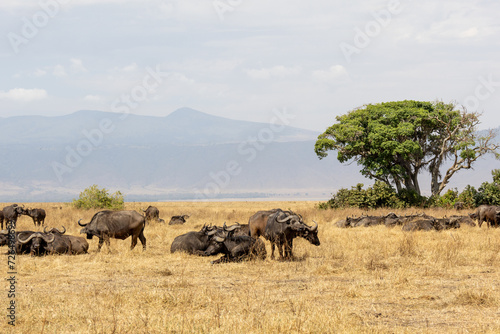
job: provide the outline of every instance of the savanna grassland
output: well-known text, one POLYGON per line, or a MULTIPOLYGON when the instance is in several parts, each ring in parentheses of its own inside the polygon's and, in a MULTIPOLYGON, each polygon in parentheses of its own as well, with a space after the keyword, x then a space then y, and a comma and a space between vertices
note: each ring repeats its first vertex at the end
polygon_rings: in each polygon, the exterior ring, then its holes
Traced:
MULTIPOLYGON (((318 211, 314 202, 167 202, 151 204, 159 208, 161 217, 168 222, 171 215, 191 214, 186 224, 177 226, 153 223, 146 226, 147 250, 143 252, 140 242, 134 250, 129 251, 131 240, 111 240, 111 250, 105 244, 101 252, 97 253, 97 239, 90 240, 89 254, 74 256, 17 257, 16 328, 7 325, 7 282, 3 283, 1 333, 500 333, 500 230, 465 226, 457 230, 404 233, 399 226, 392 229, 383 226, 342 229, 335 226, 335 222, 349 215, 361 215, 361 210, 318 211), (247 223, 249 217, 258 210, 278 207, 301 213, 309 225, 313 219, 319 223, 320 246, 311 245, 304 238, 294 241, 295 261, 283 262, 271 259, 214 265, 209 262, 219 257, 206 258, 178 253, 170 254, 170 245, 175 236, 200 228, 206 223, 217 224, 247 223)), ((80 211, 60 203, 31 203, 29 207, 41 207, 47 210, 46 225, 52 227, 66 226, 68 234, 79 235, 78 218, 87 223, 96 211, 80 211)), ((17 229, 33 229, 31 218, 23 216, 19 219, 17 229)), ((440 217, 457 213, 453 210, 426 210, 427 214, 440 217)), ((139 211, 150 203, 126 203, 126 208, 139 211)), ((1 267, 3 276, 7 276, 7 258, 4 254, 1 267)), ((369 214, 385 214, 389 210, 375 210, 369 214)), ((395 211, 398 215, 416 211, 395 211)), ((269 256, 271 246, 265 241, 269 256)))

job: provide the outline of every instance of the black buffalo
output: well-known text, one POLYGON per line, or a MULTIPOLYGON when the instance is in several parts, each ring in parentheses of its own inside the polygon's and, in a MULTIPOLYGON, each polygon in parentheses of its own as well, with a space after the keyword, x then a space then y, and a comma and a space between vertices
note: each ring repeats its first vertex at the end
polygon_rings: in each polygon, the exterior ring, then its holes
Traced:
POLYGON ((425 231, 436 230, 440 230, 442 229, 442 225, 438 223, 435 219, 419 219, 417 220, 413 220, 406 223, 402 226, 402 230, 405 231, 418 231, 422 230, 425 231))
POLYGON ((149 206, 146 210, 142 210, 145 214, 145 219, 149 224, 149 221, 154 220, 159 222, 160 218, 159 217, 159 209, 153 206, 149 206))
POLYGON ((481 206, 477 207, 474 213, 469 214, 470 218, 475 219, 478 221, 478 226, 481 227, 483 222, 487 222, 487 225, 489 228, 491 221, 487 221, 487 219, 486 217, 488 212, 492 206, 490 205, 479 205, 481 206))
POLYGON ((315 222, 315 226, 311 227, 304 224, 301 216, 289 211, 278 210, 268 218, 264 234, 264 237, 271 242, 271 258, 274 258, 274 251, 275 245, 277 245, 280 257, 280 259, 291 259, 293 256, 292 252, 293 244, 293 239, 297 237, 303 237, 311 243, 315 245, 319 246, 320 242, 317 235, 318 231, 318 224, 315 222), (285 253, 283 256, 283 246, 285 249, 285 253))
POLYGON ((26 245, 19 243, 17 236, 22 233, 26 236, 28 236, 36 232, 30 231, 18 231, 14 232, 13 230, 1 230, 0 233, 0 246, 10 246, 10 241, 14 242, 16 255, 17 254, 29 254, 30 252, 30 245, 26 245))
POLYGON ((217 227, 213 226, 208 226, 204 225, 200 231, 192 231, 175 237, 171 245, 171 254, 178 251, 185 252, 189 254, 199 254, 204 251, 209 246, 210 240, 215 233, 216 233, 217 227))
POLYGON ((490 206, 484 210, 484 214, 483 216, 484 222, 485 220, 489 229, 490 226, 495 227, 496 227, 500 226, 500 206, 490 206))
POLYGON ((179 215, 177 216, 172 216, 171 219, 168 224, 170 225, 174 225, 183 224, 186 222, 187 218, 189 218, 189 215, 179 215))
POLYGON ((20 243, 26 245, 30 242, 30 254, 33 256, 40 256, 48 254, 71 254, 71 244, 68 239, 64 238, 60 235, 51 233, 47 233, 35 232, 25 238, 23 234, 19 234, 17 238, 20 243))
POLYGON ((361 226, 366 227, 380 225, 382 224, 386 226, 391 227, 397 224, 399 218, 396 214, 392 212, 384 216, 373 216, 365 215, 358 217, 346 217, 345 224, 344 222, 345 227, 357 227, 361 226))
POLYGON ((220 259, 211 262, 214 264, 228 262, 236 262, 248 259, 254 259, 256 258, 265 259, 267 254, 264 243, 259 239, 255 239, 248 235, 235 235, 234 231, 240 228, 239 224, 227 227, 224 224, 223 228, 218 229, 212 238, 208 247, 203 253, 204 256, 208 256, 220 254, 224 254, 220 259))
POLYGON ((462 225, 467 225, 473 227, 477 226, 476 225, 476 222, 475 224, 472 218, 471 218, 467 215, 461 216, 457 215, 453 215, 449 217, 451 222, 455 221, 456 222, 462 225))
POLYGON ((86 234, 88 239, 92 239, 93 235, 99 237, 98 252, 105 241, 109 249, 110 246, 109 238, 114 238, 124 240, 130 236, 132 237, 131 250, 136 246, 138 237, 141 242, 144 250, 146 249, 146 239, 144 235, 145 221, 145 217, 135 211, 114 211, 106 210, 98 212, 94 215, 89 223, 85 224, 80 223, 81 219, 77 223, 84 228, 79 232, 82 234, 86 234))
MULTIPOLYGON (((2 213, 3 211, 4 220, 7 221, 13 221, 14 223, 14 228, 18 218, 20 215, 25 214, 25 210, 24 207, 21 207, 16 204, 11 205, 3 208, 2 213)), ((2 227, 3 229, 3 225, 2 223, 2 227)))
POLYGON ((265 231, 265 227, 266 227, 269 216, 275 213, 281 209, 272 209, 270 210, 262 210, 257 212, 250 217, 248 223, 250 236, 257 238, 262 235, 263 236, 265 231))
POLYGON ((38 226, 42 225, 43 227, 46 216, 46 213, 44 209, 34 208, 36 209, 26 209, 23 214, 27 215, 31 217, 35 226, 39 225, 38 226))
POLYGON ((65 234, 66 230, 63 225, 63 231, 60 230, 56 228, 53 228, 47 231, 45 227, 44 229, 44 233, 48 233, 57 234, 61 236, 65 239, 69 240, 69 241, 71 245, 71 254, 77 255, 79 254, 83 254, 87 253, 89 246, 88 242, 84 238, 79 236, 67 235, 65 234))

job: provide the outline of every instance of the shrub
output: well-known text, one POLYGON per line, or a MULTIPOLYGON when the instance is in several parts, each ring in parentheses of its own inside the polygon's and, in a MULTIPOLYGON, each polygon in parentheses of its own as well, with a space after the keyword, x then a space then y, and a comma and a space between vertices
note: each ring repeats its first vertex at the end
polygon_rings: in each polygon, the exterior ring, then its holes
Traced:
POLYGON ((455 190, 449 189, 446 193, 436 199, 435 204, 436 206, 441 207, 448 208, 452 208, 457 201, 458 199, 458 191, 456 188, 455 190))
POLYGON ((464 189, 458 196, 458 201, 462 202, 463 203, 465 208, 469 208, 470 209, 476 207, 475 196, 476 198, 477 191, 473 186, 467 185, 464 189))
POLYGON ((120 191, 115 192, 111 196, 105 188, 99 189, 97 185, 92 185, 81 192, 78 199, 74 199, 72 203, 73 206, 79 209, 106 209, 119 210, 124 208, 124 197, 120 191))
POLYGON ((350 189, 341 188, 336 194, 332 194, 332 198, 328 202, 318 204, 318 209, 346 208, 350 207, 365 208, 378 208, 383 207, 398 208, 402 208, 406 206, 404 202, 399 199, 395 190, 385 183, 378 181, 376 181, 374 185, 364 190, 363 188, 363 184, 359 183, 350 189))
POLYGON ((500 205, 500 169, 496 169, 491 172, 493 179, 493 183, 485 182, 482 183, 474 197, 476 206, 484 204, 491 205, 500 205))

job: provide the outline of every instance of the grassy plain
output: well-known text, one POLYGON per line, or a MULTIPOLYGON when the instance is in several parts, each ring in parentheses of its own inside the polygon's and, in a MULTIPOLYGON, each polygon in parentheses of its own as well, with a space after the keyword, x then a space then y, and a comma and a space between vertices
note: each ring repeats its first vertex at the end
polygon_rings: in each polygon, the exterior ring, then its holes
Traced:
MULTIPOLYGON (((465 226, 454 231, 403 233, 399 227, 390 229, 383 226, 347 229, 336 228, 335 222, 349 215, 361 215, 362 210, 317 210, 314 202, 165 202, 152 204, 159 208, 161 217, 168 221, 171 215, 191 214, 185 225, 177 226, 150 224, 146 226, 147 250, 143 252, 140 242, 134 250, 129 250, 131 240, 111 240, 111 250, 104 245, 101 253, 96 253, 97 239, 90 240, 89 254, 76 256, 17 257, 16 328, 7 325, 7 282, 2 289, 0 332, 5 333, 500 333, 500 230, 465 226), (203 224, 245 223, 255 211, 276 207, 291 209, 302 214, 308 224, 313 219, 319 223, 320 246, 316 247, 301 238, 294 243, 295 260, 287 263, 269 259, 248 262, 211 265, 210 261, 219 257, 205 258, 170 252, 170 245, 175 236, 193 230, 199 230, 203 224)), ((52 227, 66 226, 68 234, 78 235, 80 228, 76 222, 82 217, 87 223, 96 211, 79 211, 60 203, 31 203, 30 207, 41 207, 47 210, 46 225, 52 227)), ((31 219, 23 215, 18 222, 18 230, 34 228, 31 219)), ((452 210, 427 210, 426 213, 439 217, 457 213, 452 210)), ((127 203, 125 208, 140 211, 151 203, 127 203)), ((7 277, 7 259, 4 254, 1 266, 3 275, 7 277)), ((375 210, 369 214, 385 214, 389 210, 375 210)), ((394 211, 400 215, 414 211, 394 211)), ((271 248, 266 240, 268 255, 271 248)))

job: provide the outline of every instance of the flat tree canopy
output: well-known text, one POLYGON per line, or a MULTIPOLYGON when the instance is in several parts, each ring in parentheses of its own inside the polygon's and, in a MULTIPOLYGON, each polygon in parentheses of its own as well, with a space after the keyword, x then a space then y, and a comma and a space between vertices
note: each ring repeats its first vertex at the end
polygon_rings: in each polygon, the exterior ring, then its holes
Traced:
POLYGON ((406 100, 373 104, 369 104, 336 117, 337 122, 320 135, 315 145, 315 151, 320 159, 327 156, 329 150, 336 150, 338 159, 341 163, 353 160, 363 167, 360 173, 369 178, 379 180, 396 187, 398 192, 404 189, 421 194, 418 178, 419 172, 428 171, 431 175, 431 195, 439 195, 455 173, 462 169, 469 169, 478 158, 488 153, 494 153, 500 159, 499 144, 494 142, 495 133, 491 130, 482 135, 478 134, 479 114, 462 109, 458 110, 455 103, 426 102, 406 100), (446 161, 451 161, 451 166, 442 174, 441 169, 446 161))

